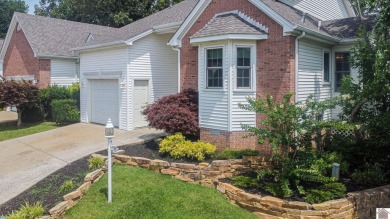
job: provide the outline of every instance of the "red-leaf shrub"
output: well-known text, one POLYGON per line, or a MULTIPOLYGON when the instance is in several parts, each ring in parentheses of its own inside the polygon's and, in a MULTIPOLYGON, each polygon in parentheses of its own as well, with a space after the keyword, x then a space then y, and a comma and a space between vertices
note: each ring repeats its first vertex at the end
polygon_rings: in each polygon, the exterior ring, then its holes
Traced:
POLYGON ((180 93, 167 96, 160 99, 152 104, 148 105, 146 109, 141 113, 146 116, 148 123, 149 121, 149 126, 157 129, 164 130, 170 133, 180 132, 184 134, 191 135, 198 135, 199 131, 198 114, 198 93, 192 89, 187 89, 180 93))

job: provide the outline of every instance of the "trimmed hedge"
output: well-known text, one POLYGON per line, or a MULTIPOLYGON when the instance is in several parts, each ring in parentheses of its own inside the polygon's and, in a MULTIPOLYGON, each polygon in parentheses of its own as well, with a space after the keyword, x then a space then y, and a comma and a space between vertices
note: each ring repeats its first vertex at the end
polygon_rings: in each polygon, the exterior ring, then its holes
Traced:
POLYGON ((53 100, 51 104, 53 120, 58 123, 66 123, 79 122, 80 120, 80 112, 78 109, 76 100, 69 99, 66 99, 62 100, 53 100))
POLYGON ((40 90, 40 98, 45 114, 46 119, 50 119, 53 118, 52 107, 52 101, 57 100, 71 99, 71 93, 68 88, 63 86, 54 85, 47 88, 40 90))

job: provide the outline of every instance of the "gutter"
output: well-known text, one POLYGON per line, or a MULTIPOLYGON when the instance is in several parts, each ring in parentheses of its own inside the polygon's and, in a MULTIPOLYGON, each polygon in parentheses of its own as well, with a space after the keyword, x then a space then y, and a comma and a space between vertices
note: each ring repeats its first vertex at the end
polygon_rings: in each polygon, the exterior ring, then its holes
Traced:
POLYGON ((172 49, 178 52, 178 93, 180 93, 181 89, 181 84, 180 86, 181 80, 181 49, 176 47, 172 47, 172 49))
POLYGON ((74 51, 79 51, 93 49, 104 47, 120 45, 126 45, 126 42, 122 40, 118 41, 117 41, 105 43, 99 44, 88 46, 72 48, 69 50, 74 51))
POLYGON ((336 37, 328 36, 322 34, 309 29, 298 25, 293 28, 296 30, 301 31, 306 33, 317 37, 322 39, 336 43, 338 43, 342 40, 341 39, 336 37))
POLYGON ((45 59, 50 59, 54 58, 63 59, 76 59, 76 60, 80 58, 75 56, 74 57, 68 56, 62 56, 48 55, 39 54, 35 55, 36 58, 45 59))
POLYGON ((299 68, 299 39, 303 38, 306 34, 306 32, 302 32, 295 40, 295 96, 295 102, 298 102, 298 82, 299 76, 298 78, 299 71, 298 66, 299 68))

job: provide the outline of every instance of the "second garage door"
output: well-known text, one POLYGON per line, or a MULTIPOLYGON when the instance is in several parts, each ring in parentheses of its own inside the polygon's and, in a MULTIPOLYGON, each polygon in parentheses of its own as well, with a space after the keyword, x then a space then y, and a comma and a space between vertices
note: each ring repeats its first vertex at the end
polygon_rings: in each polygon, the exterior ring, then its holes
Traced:
POLYGON ((90 80, 91 100, 91 122, 101 124, 106 124, 109 117, 115 126, 119 127, 119 97, 118 80, 90 80))

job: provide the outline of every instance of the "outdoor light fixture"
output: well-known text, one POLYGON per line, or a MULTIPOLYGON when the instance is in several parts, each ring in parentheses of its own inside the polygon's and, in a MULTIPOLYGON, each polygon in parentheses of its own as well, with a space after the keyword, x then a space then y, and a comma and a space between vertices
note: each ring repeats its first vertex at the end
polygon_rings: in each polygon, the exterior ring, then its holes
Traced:
POLYGON ((340 164, 336 163, 333 163, 332 170, 332 177, 336 178, 336 180, 339 180, 340 172, 340 164))
POLYGON ((108 140, 108 203, 111 204, 112 202, 112 139, 114 136, 114 126, 112 123, 110 117, 105 127, 105 136, 108 140))

